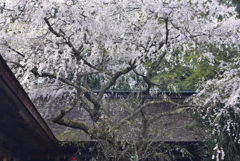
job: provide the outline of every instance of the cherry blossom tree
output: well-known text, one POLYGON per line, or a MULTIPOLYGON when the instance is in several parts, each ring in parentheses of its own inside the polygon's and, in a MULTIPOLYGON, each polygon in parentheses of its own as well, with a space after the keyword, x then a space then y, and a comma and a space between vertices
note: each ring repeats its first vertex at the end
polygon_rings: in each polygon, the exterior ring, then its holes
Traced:
POLYGON ((210 136, 205 138, 205 141, 211 141, 213 142, 211 149, 212 147, 212 159, 221 160, 239 160, 239 153, 240 149, 239 144, 240 139, 239 128, 239 120, 240 116, 239 112, 240 90, 240 62, 239 57, 232 60, 234 61, 230 63, 223 62, 220 64, 221 68, 221 72, 217 75, 215 79, 209 80, 200 84, 199 85, 199 92, 195 95, 190 98, 193 106, 197 107, 194 112, 198 117, 200 123, 207 129, 210 136))
MULTIPOLYGON (((52 100, 60 97, 68 100, 69 104, 58 112, 53 119, 55 123, 81 130, 94 139, 105 140, 108 144, 116 145, 117 141, 116 135, 122 127, 133 125, 139 128, 139 131, 133 130, 137 137, 135 149, 130 156, 134 156, 139 159, 143 141, 152 124, 162 117, 181 113, 188 109, 187 105, 179 104, 174 111, 157 113, 153 116, 147 116, 144 112, 148 106, 163 102, 177 105, 166 97, 161 100, 152 101, 147 99, 146 95, 154 95, 158 88, 158 84, 151 79, 153 74, 161 74, 160 67, 164 61, 173 63, 177 55, 179 62, 185 54, 194 54, 194 50, 200 51, 199 59, 207 59, 210 64, 214 62, 214 56, 219 53, 210 52, 209 46, 213 45, 220 50, 225 46, 239 49, 239 21, 236 17, 235 8, 219 5, 218 0, 200 0, 196 1, 182 0, 178 1, 170 0, 118 0, 98 0, 84 1, 70 0, 66 1, 60 0, 46 0, 42 1, 30 0, 19 0, 14 2, 9 0, 0 2, 0 11, 1 53, 9 64, 16 76, 28 92, 32 99, 45 98, 52 100), (129 89, 133 90, 132 95, 122 100, 123 104, 118 103, 118 107, 106 105, 106 91, 119 88, 120 84, 127 84, 129 89), (92 120, 92 124, 88 124, 80 120, 72 120, 65 117, 75 106, 80 106, 92 120), (109 109, 124 111, 128 114, 116 121, 114 116, 108 114, 109 109), (97 80, 97 91, 93 90, 92 80, 97 80)), ((175 88, 169 84, 169 89, 175 88)))

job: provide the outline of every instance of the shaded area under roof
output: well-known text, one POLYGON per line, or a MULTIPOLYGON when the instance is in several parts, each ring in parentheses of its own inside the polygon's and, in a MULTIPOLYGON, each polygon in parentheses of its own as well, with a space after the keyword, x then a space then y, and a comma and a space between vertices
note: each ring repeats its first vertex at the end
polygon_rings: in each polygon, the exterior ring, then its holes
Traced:
POLYGON ((1 56, 0 57, 0 139, 1 143, 0 148, 1 155, 12 157, 19 157, 22 155, 33 153, 41 151, 43 152, 49 149, 53 149, 57 147, 59 143, 33 104, 24 90, 11 71, 1 56))

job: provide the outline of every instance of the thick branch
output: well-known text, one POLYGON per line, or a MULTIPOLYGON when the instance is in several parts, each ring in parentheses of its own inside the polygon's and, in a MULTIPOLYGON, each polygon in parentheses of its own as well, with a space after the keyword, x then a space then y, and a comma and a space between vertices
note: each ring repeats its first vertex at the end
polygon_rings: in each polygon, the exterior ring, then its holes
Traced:
POLYGON ((91 128, 84 123, 83 122, 79 122, 71 120, 64 118, 62 118, 56 122, 53 122, 59 124, 59 125, 63 125, 69 127, 83 130, 85 133, 89 134, 89 129, 91 128))
POLYGON ((78 129, 82 130, 87 134, 93 139, 99 139, 108 141, 111 145, 112 144, 114 143, 114 139, 105 132, 100 130, 97 130, 89 126, 88 126, 83 122, 76 121, 65 118, 60 119, 57 123, 56 121, 57 124, 69 127, 78 129))
POLYGON ((94 105, 94 109, 92 110, 91 111, 90 115, 94 122, 97 122, 99 119, 100 115, 99 110, 101 106, 100 105, 98 101, 94 98, 87 92, 84 92, 85 97, 94 105))
POLYGON ((89 105, 91 102, 84 97, 83 95, 79 94, 80 99, 82 106, 87 112, 91 114, 93 112, 90 106, 89 105))
POLYGON ((146 91, 148 92, 152 85, 158 86, 158 84, 156 84, 152 82, 151 82, 150 78, 139 73, 135 70, 133 70, 136 75, 137 73, 137 75, 142 77, 144 81, 148 84, 147 90, 146 91))
POLYGON ((52 121, 55 123, 60 124, 58 125, 63 125, 68 127, 75 128, 82 130, 87 134, 93 138, 96 139, 101 139, 106 140, 110 143, 113 143, 113 138, 110 137, 107 133, 103 131, 97 130, 88 126, 83 122, 76 121, 65 118, 63 117, 74 108, 79 100, 76 98, 74 98, 70 104, 69 106, 68 106, 64 109, 57 113, 57 114, 53 119, 52 121))
POLYGON ((91 117, 94 122, 97 122, 100 116, 99 110, 101 106, 99 102, 101 101, 96 100, 96 97, 95 99, 93 92, 92 94, 91 89, 88 89, 84 87, 82 87, 81 83, 80 79, 81 81, 81 76, 79 73, 77 76, 77 84, 79 88, 77 88, 77 90, 78 94, 82 101, 85 101, 83 102, 87 104, 89 103, 93 104, 93 109, 89 108, 91 107, 85 106, 86 109, 89 113, 91 117), (85 98, 83 96, 84 94, 85 98))
POLYGON ((105 132, 100 130, 97 130, 91 127, 87 126, 84 122, 80 122, 64 118, 63 118, 57 122, 57 124, 62 125, 69 127, 78 129, 82 130, 87 134, 93 139, 99 139, 108 141, 110 144, 114 144, 114 139, 105 132))
POLYGON ((121 76, 128 73, 129 72, 135 68, 136 68, 136 66, 132 64, 130 66, 124 69, 117 72, 113 75, 109 81, 100 91, 98 96, 98 100, 101 100, 106 90, 107 90, 116 83, 116 80, 121 76))
POLYGON ((78 101, 77 97, 76 99, 75 97, 70 104, 71 105, 69 105, 64 109, 57 113, 57 115, 51 120, 55 123, 58 123, 66 114, 74 108, 78 101))

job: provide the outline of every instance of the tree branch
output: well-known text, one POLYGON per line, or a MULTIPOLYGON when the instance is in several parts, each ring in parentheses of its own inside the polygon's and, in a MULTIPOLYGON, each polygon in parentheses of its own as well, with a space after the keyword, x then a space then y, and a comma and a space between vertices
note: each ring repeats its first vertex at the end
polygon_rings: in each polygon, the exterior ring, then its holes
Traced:
POLYGON ((75 88, 78 88, 77 84, 74 83, 67 79, 63 77, 57 76, 56 74, 44 73, 39 74, 37 70, 32 69, 31 71, 35 76, 40 77, 48 77, 52 79, 57 79, 66 84, 71 86, 75 88))
POLYGON ((174 111, 159 113, 154 116, 155 117, 150 118, 147 122, 147 126, 148 126, 159 119, 160 118, 164 116, 168 116, 175 115, 182 113, 188 109, 189 108, 184 107, 186 108, 179 108, 174 111))
POLYGON ((100 115, 99 110, 101 106, 100 103, 101 102, 95 99, 97 98, 94 98, 94 94, 91 91, 91 89, 87 89, 83 87, 82 87, 81 83, 80 79, 81 81, 81 76, 79 73, 77 76, 77 84, 78 86, 77 91, 79 96, 82 100, 83 101, 85 102, 83 103, 87 103, 88 101, 93 104, 93 109, 91 109, 91 108, 87 106, 85 107, 86 109, 89 113, 93 121, 96 122, 99 120, 100 115), (85 98, 81 95, 84 95, 86 99, 83 99, 85 98))
POLYGON ((154 104, 169 103, 176 105, 176 104, 178 105, 180 105, 176 103, 169 100, 165 100, 161 101, 152 101, 144 103, 140 103, 136 110, 132 113, 126 117, 121 120, 116 126, 112 127, 109 131, 113 131, 117 130, 126 122, 134 117, 146 107, 154 104))
POLYGON ((63 37, 65 36, 61 34, 54 30, 51 25, 47 18, 45 16, 44 20, 48 26, 48 28, 50 31, 51 32, 56 36, 59 37, 63 37))
MULTIPOLYGON (((80 53, 83 51, 84 47, 82 43, 78 49, 75 48, 70 39, 71 36, 70 35, 67 39, 65 36, 65 34, 60 28, 60 32, 58 32, 52 28, 51 24, 50 23, 46 17, 44 19, 46 23, 47 24, 50 31, 51 32, 56 36, 58 37, 62 37, 65 41, 65 45, 66 43, 72 50, 74 55, 77 59, 77 61, 78 61, 82 60, 84 63, 85 64, 89 67, 100 72, 103 72, 109 75, 111 74, 107 72, 102 69, 98 68, 90 63, 81 56, 80 53)), ((84 39, 86 39, 85 37, 84 35, 84 39)))
MULTIPOLYGON (((165 56, 167 52, 166 50, 166 48, 162 54, 161 54, 157 60, 158 61, 156 61, 153 63, 152 64, 146 75, 148 78, 150 75, 153 71, 153 70, 159 66, 162 60, 165 56)), ((161 49, 165 43, 167 49, 168 45, 169 32, 168 25, 168 18, 166 18, 164 19, 165 25, 166 34, 165 36, 165 40, 164 44, 161 44, 160 47, 161 49)))
POLYGON ((66 114, 74 108, 78 101, 79 100, 75 97, 71 102, 69 106, 68 106, 64 109, 57 113, 56 116, 51 120, 55 123, 58 123, 66 114))
POLYGON ((142 138, 143 138, 147 130, 148 126, 147 125, 148 119, 146 117, 145 112, 144 114, 143 110, 139 111, 141 112, 142 120, 142 129, 139 137, 142 138))
POLYGON ((89 67, 102 73, 104 73, 108 75, 112 75, 108 72, 107 72, 104 70, 100 68, 98 68, 90 63, 82 57, 81 58, 81 59, 84 63, 85 64, 89 67))
POLYGON ((156 84, 152 82, 151 82, 150 78, 139 73, 135 70, 133 70, 136 75, 141 76, 146 83, 150 86, 153 85, 158 86, 158 84, 156 84))
POLYGON ((55 123, 56 123, 60 125, 63 125, 68 127, 80 129, 84 131, 85 133, 89 134, 89 132, 88 132, 90 128, 90 127, 85 124, 86 123, 74 121, 69 119, 63 118, 62 118, 57 121, 52 121, 55 123))
POLYGON ((11 50, 15 52, 22 57, 25 57, 25 55, 24 55, 18 51, 12 48, 11 46, 7 45, 7 47, 11 50))
POLYGON ((98 99, 96 100, 101 100, 106 90, 107 90, 112 86, 115 84, 117 79, 124 74, 126 74, 135 68, 136 68, 136 65, 132 64, 130 64, 130 66, 126 68, 115 73, 111 78, 107 84, 103 87, 101 89, 98 95, 98 99))
POLYGON ((79 90, 85 95, 88 100, 94 104, 95 102, 96 104, 96 100, 93 99, 89 93, 89 91, 85 88, 79 84, 74 83, 67 79, 63 77, 57 76, 56 74, 44 73, 39 74, 37 71, 38 70, 34 70, 34 69, 30 71, 36 76, 39 77, 47 77, 53 79, 57 79, 63 83, 64 83, 73 87, 77 89, 78 90, 79 90))
POLYGON ((17 65, 19 67, 24 68, 26 66, 24 66, 19 63, 11 61, 6 60, 7 63, 11 63, 17 65))
POLYGON ((65 118, 63 118, 64 116, 74 108, 79 100, 76 96, 71 102, 69 106, 68 106, 64 109, 57 113, 57 115, 51 120, 55 123, 60 124, 58 125, 63 125, 68 127, 80 129, 82 130, 91 137, 95 139, 99 139, 106 140, 110 143, 113 143, 113 138, 105 132, 103 131, 92 128, 91 127, 87 125, 83 122, 76 121, 65 118))
MULTIPOLYGON (((46 17, 45 16, 44 20, 48 26, 48 28, 50 31, 51 32, 56 36, 58 37, 62 37, 65 41, 66 44, 72 49, 73 53, 79 62, 80 58, 80 54, 79 51, 76 50, 76 49, 72 44, 70 40, 70 36, 71 37, 70 35, 67 39, 65 36, 65 34, 60 28, 60 32, 58 32, 52 28, 51 24, 50 23, 46 17)), ((81 51, 81 47, 80 45, 80 49, 81 51)))
POLYGON ((68 126, 69 127, 78 129, 82 130, 87 134, 93 139, 99 139, 108 141, 110 144, 114 144, 114 138, 113 138, 105 132, 100 130, 97 130, 88 126, 83 122, 76 121, 64 118, 61 119, 57 122, 56 123, 60 125, 68 126))
MULTIPOLYGON (((152 74, 153 70, 157 68, 158 67, 165 56, 167 52, 165 48, 165 50, 163 52, 155 62, 153 62, 149 69, 147 71, 146 75, 143 75, 139 73, 135 70, 132 71, 136 72, 134 73, 142 77, 145 82, 147 83, 147 87, 144 91, 148 93, 149 93, 149 91, 152 85, 158 86, 158 84, 152 83, 150 79, 150 75, 152 74)), ((168 18, 164 18, 166 33, 164 44, 163 42, 159 43, 159 45, 158 49, 161 49, 165 43, 166 47, 168 46, 169 31, 168 26, 168 18)), ((146 51, 146 48, 145 49, 146 51)))

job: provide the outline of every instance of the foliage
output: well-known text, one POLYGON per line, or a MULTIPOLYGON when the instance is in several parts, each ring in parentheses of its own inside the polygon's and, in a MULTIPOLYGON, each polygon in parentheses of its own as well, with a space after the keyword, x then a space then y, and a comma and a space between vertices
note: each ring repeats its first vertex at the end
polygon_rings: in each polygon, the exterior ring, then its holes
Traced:
MULTIPOLYGON (((151 134, 152 125, 162 117, 182 113, 189 108, 185 105, 174 102, 164 95, 160 100, 150 100, 146 98, 150 95, 154 96, 161 85, 161 79, 167 78, 163 83, 175 78, 181 74, 187 81, 202 78, 198 75, 209 78, 213 78, 214 67, 207 73, 202 72, 212 65, 223 47, 239 50, 240 38, 238 28, 240 24, 235 8, 222 5, 216 0, 181 0, 175 1, 171 0, 165 1, 159 0, 124 0, 120 1, 110 0, 85 0, 81 1, 73 0, 46 0, 42 1, 32 0, 19 0, 14 2, 6 1, 0 3, 0 46, 0 52, 12 68, 13 71, 32 99, 44 98, 53 100, 57 98, 65 99, 69 103, 55 115, 52 122, 81 130, 92 139, 102 140, 119 150, 117 136, 122 133, 121 129, 130 129, 126 135, 125 141, 132 137, 136 138, 136 143, 132 143, 129 147, 133 147, 137 150, 124 151, 139 159, 143 140, 151 134), (120 99, 121 103, 109 105, 105 102, 111 100, 105 92, 114 89, 130 89, 134 92, 127 97, 120 99), (155 113, 151 116, 144 112, 149 107, 161 103, 169 103, 177 106, 173 111, 155 113), (79 107, 83 115, 79 120, 66 117, 75 107, 79 107), (190 68, 186 69, 183 64, 192 65, 189 59, 197 65, 197 72, 190 68), (174 73, 173 68, 180 68, 184 73, 174 73), (207 61, 197 64, 199 59, 207 61), (89 117, 90 123, 86 122, 85 118, 89 117), (93 87, 99 91, 92 91, 93 87), (214 45, 215 50, 211 50, 214 45), (170 75, 168 79, 165 75, 170 75)), ((175 89, 174 82, 167 84, 168 89, 175 89)), ((185 83, 179 89, 192 86, 191 84, 185 83)), ((210 91, 209 96, 215 96, 210 91)), ((120 155, 119 151, 113 154, 120 155)), ((209 86, 203 86, 206 90, 209 86)), ((206 99, 214 102, 214 99, 206 99)), ((175 82, 180 82, 181 78, 175 82)))
POLYGON ((210 59, 202 54, 204 52, 199 49, 196 49, 192 51, 187 51, 194 54, 185 54, 184 57, 180 58, 177 56, 179 51, 175 51, 176 57, 170 62, 164 61, 162 66, 157 69, 155 74, 153 74, 152 81, 159 84, 159 89, 164 90, 168 90, 169 84, 171 84, 179 90, 182 91, 190 90, 194 91, 197 87, 196 86, 200 81, 205 80, 213 79, 220 70, 220 66, 219 65, 221 61, 229 62, 233 58, 239 55, 237 50, 233 48, 229 48, 223 45, 221 49, 219 49, 213 46, 209 46, 209 51, 214 54, 214 59, 210 59))

